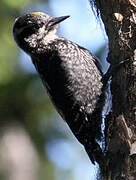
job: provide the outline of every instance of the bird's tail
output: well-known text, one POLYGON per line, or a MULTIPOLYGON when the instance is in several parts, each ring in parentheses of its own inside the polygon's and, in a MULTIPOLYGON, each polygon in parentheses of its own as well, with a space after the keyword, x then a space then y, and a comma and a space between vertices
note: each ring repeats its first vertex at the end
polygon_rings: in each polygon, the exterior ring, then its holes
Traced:
POLYGON ((84 146, 87 153, 92 163, 95 164, 96 161, 99 165, 101 170, 103 169, 105 163, 105 159, 104 154, 102 151, 102 150, 98 143, 94 141, 92 144, 92 142, 88 144, 85 146, 84 146))

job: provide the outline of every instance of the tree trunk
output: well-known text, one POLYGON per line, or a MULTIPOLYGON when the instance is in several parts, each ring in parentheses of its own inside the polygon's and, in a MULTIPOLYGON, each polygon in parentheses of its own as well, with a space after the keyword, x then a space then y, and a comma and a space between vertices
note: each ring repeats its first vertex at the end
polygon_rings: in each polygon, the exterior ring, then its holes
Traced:
POLYGON ((95 5, 100 13, 102 19, 104 23, 105 27, 109 40, 109 52, 107 60, 112 65, 114 65, 127 60, 127 62, 119 68, 117 70, 112 76, 111 89, 113 101, 112 102, 112 113, 107 117, 106 122, 106 128, 105 132, 106 138, 106 157, 105 170, 106 171, 102 172, 105 180, 136 180, 136 0, 92 0, 95 5))

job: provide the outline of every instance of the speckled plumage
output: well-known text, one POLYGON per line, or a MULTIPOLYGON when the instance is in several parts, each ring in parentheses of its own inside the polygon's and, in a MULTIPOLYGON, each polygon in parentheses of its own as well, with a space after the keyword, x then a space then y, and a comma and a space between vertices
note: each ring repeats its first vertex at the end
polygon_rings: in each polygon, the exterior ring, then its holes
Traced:
MULTIPOLYGON (((92 162, 96 161, 99 162, 101 154, 101 149, 95 140, 101 139, 101 114, 102 108, 104 101, 104 94, 102 90, 103 86, 102 81, 102 74, 99 63, 95 57, 87 50, 72 42, 60 37, 55 34, 58 22, 54 23, 57 18, 53 18, 45 14, 41 13, 33 13, 21 17, 17 19, 13 28, 13 32, 14 38, 17 43, 24 51, 30 55, 35 66, 42 80, 53 103, 58 111, 62 117, 68 124, 74 134, 77 138, 84 146, 87 151, 92 162)), ((61 21, 67 18, 64 16, 61 21)))

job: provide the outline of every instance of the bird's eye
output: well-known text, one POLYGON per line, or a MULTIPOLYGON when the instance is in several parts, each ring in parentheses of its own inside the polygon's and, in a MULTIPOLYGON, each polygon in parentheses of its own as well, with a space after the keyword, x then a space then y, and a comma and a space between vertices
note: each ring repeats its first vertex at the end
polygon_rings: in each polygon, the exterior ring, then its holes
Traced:
POLYGON ((26 28, 31 29, 31 30, 34 29, 39 29, 40 27, 40 25, 36 23, 31 23, 27 25, 26 28))

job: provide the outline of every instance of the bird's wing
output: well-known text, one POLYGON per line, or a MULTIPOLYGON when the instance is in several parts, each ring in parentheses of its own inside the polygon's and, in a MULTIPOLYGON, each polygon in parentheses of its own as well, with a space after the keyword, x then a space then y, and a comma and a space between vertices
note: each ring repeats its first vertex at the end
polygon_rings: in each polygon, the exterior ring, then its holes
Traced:
POLYGON ((102 65, 99 59, 95 56, 90 53, 89 50, 88 50, 83 47, 78 45, 79 47, 80 48, 84 51, 88 51, 88 52, 92 57, 92 59, 98 69, 103 76, 102 68, 102 65))

